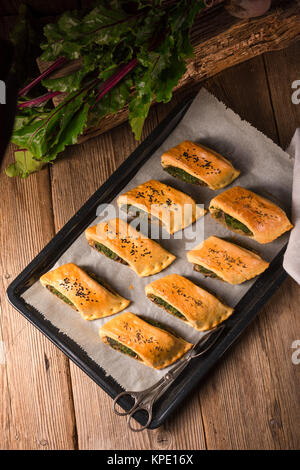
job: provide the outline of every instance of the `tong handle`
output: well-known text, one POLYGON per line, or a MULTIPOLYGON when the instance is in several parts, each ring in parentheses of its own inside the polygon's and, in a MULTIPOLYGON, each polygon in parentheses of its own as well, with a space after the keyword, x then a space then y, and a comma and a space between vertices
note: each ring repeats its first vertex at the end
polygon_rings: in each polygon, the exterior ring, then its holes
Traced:
POLYGON ((113 402, 113 410, 116 415, 121 416, 125 416, 132 412, 132 410, 136 407, 137 403, 137 399, 135 395, 136 392, 127 391, 123 391, 116 396, 113 402), (134 398, 135 401, 132 407, 127 411, 120 412, 116 407, 117 407, 118 403, 117 403, 120 398, 124 396, 124 397, 127 396, 133 398, 134 398))
POLYGON ((129 415, 136 411, 138 408, 145 409, 147 412, 150 405, 151 405, 156 397, 158 392, 164 384, 166 378, 162 377, 158 382, 146 389, 142 391, 124 391, 120 393, 114 398, 113 405, 113 410, 118 416, 122 416, 129 415), (126 411, 121 412, 117 409, 118 401, 121 397, 125 397, 126 396, 134 399, 134 403, 130 409, 126 411))
POLYGON ((131 431, 135 432, 139 432, 142 431, 148 427, 152 420, 152 409, 154 401, 146 405, 140 404, 142 405, 138 405, 131 410, 127 417, 127 425, 131 431), (134 414, 138 411, 140 411, 141 410, 147 413, 148 417, 147 422, 142 426, 137 427, 133 427, 132 423, 132 419, 134 419, 135 425, 137 422, 134 418, 134 414))
POLYGON ((225 325, 219 325, 213 329, 199 340, 199 342, 192 348, 191 353, 191 358, 194 358, 199 357, 205 354, 216 342, 219 338, 223 331, 225 327, 225 325), (199 346, 201 346, 201 350, 197 353, 198 352, 195 352, 199 346), (213 335, 213 338, 210 342, 209 340, 213 335), (208 342, 207 346, 202 349, 206 344, 208 342))
POLYGON ((135 432, 139 432, 147 428, 151 422, 152 418, 152 409, 155 402, 166 390, 182 372, 192 359, 199 357, 206 353, 215 343, 218 339, 226 326, 222 325, 212 330, 198 341, 185 357, 181 358, 173 368, 168 372, 156 383, 152 386, 140 392, 128 391, 124 391, 116 396, 113 402, 113 411, 119 416, 123 416, 127 415, 127 424, 131 431, 135 432), (116 409, 118 400, 124 396, 128 396, 134 399, 134 405, 127 411, 121 412, 116 409), (132 421, 136 412, 141 411, 147 412, 148 418, 146 424, 135 429, 132 425, 132 421), (209 341, 212 335, 217 332, 212 341, 209 341), (201 348, 199 352, 196 352, 199 347, 201 348))

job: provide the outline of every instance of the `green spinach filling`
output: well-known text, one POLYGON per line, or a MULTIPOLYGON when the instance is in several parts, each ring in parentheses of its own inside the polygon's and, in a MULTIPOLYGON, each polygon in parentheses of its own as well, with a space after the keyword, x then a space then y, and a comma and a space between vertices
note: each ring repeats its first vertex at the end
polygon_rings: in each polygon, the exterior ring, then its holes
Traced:
POLYGON ((187 183, 194 184, 202 185, 203 186, 207 186, 207 184, 201 180, 194 176, 188 173, 184 170, 183 169, 171 166, 168 166, 163 168, 166 172, 170 174, 171 176, 176 177, 187 183))
POLYGON ((180 318, 185 321, 186 321, 186 319, 184 315, 183 315, 175 308, 167 302, 159 297, 158 297, 151 294, 149 296, 152 301, 157 304, 164 308, 165 310, 174 315, 180 318))
POLYGON ((125 265, 129 264, 128 263, 107 247, 102 244, 98 242, 93 242, 92 245, 95 248, 101 253, 107 257, 115 261, 117 261, 125 265))
POLYGON ((95 242, 94 245, 97 250, 106 256, 112 259, 114 259, 118 255, 111 250, 105 246, 98 242, 95 242))
POLYGON ((249 236, 253 235, 252 231, 249 230, 248 227, 241 222, 236 219, 228 214, 224 213, 223 211, 219 209, 215 209, 213 213, 214 217, 217 218, 221 218, 223 215, 226 224, 227 226, 232 228, 232 229, 241 231, 245 233, 245 234, 249 236))
POLYGON ((155 320, 147 318, 142 317, 143 320, 147 323, 148 323, 153 326, 161 329, 167 332, 169 332, 175 336, 177 336, 172 330, 159 322, 155 320))
POLYGON ((203 274, 204 276, 213 278, 218 279, 220 279, 219 276, 212 271, 202 266, 203 265, 194 264, 194 270, 203 274))
POLYGON ((236 230, 242 230, 245 234, 249 235, 253 235, 252 231, 249 230, 247 226, 246 226, 242 223, 228 214, 224 214, 225 220, 227 225, 235 229, 236 230))
POLYGON ((65 296, 52 286, 48 285, 46 286, 48 290, 62 300, 69 305, 74 306, 72 307, 76 308, 74 304, 65 296))
POLYGON ((121 343, 114 339, 109 337, 105 337, 107 342, 112 348, 117 350, 136 359, 140 360, 140 357, 131 349, 127 347, 121 343))

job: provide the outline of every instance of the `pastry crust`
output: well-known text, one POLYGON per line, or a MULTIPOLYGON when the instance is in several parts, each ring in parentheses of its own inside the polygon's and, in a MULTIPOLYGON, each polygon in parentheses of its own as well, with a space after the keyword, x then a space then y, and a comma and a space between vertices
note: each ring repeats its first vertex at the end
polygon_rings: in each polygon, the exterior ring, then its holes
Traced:
POLYGON ((185 318, 187 323, 191 326, 200 331, 204 331, 212 329, 225 320, 233 313, 234 309, 224 304, 213 295, 198 286, 186 278, 177 274, 172 274, 156 280, 145 287, 146 296, 151 297, 153 295, 162 299, 181 313, 185 318))
POLYGON ((151 180, 138 186, 119 196, 117 202, 119 206, 130 205, 140 209, 149 215, 159 220, 167 231, 172 234, 190 225, 206 213, 205 209, 199 207, 191 197, 186 194, 156 180, 151 180))
POLYGON ((242 283, 264 272, 268 268, 269 263, 265 261, 257 254, 247 249, 214 236, 211 236, 192 250, 187 253, 187 257, 188 261, 196 265, 200 265, 216 274, 221 279, 233 285, 242 283))
POLYGON ((100 337, 104 343, 108 344, 107 337, 116 341, 129 348, 137 354, 140 361, 146 365, 156 369, 162 369, 174 363, 184 355, 193 345, 187 342, 183 339, 175 336, 168 332, 160 328, 151 325, 139 317, 130 312, 126 312, 114 318, 101 327, 99 331, 100 337))
POLYGON ((176 257, 158 244, 136 230, 130 225, 123 220, 118 218, 109 220, 89 228, 84 232, 89 243, 93 246, 94 242, 98 242, 110 249, 115 253, 123 260, 141 277, 149 276, 160 272, 172 263, 176 257))
POLYGON ((107 286, 108 289, 100 284, 91 277, 83 270, 73 263, 68 263, 57 268, 41 276, 40 280, 43 286, 51 286, 70 301, 79 312, 85 320, 92 320, 109 316, 117 313, 126 308, 130 303, 130 301, 122 297, 107 286))
POLYGON ((216 210, 220 209, 225 213, 236 219, 246 226, 252 232, 249 236, 258 242, 262 244, 271 242, 284 233, 292 228, 293 226, 287 217, 284 211, 275 204, 267 199, 258 195, 250 190, 237 186, 225 191, 211 200, 209 208, 211 215, 231 230, 240 233, 240 231, 227 226, 223 220, 215 217, 216 210))
POLYGON ((161 160, 162 166, 165 168, 169 166, 178 168, 197 178, 206 184, 210 189, 215 190, 222 188, 228 185, 239 176, 240 172, 234 168, 230 161, 215 151, 204 146, 188 141, 184 141, 176 146, 168 150, 162 155, 161 160))

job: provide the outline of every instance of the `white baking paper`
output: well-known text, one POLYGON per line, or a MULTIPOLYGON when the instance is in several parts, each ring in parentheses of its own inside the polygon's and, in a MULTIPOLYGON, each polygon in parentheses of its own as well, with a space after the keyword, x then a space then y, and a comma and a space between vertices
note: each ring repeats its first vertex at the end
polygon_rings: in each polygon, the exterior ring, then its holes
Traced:
MULTIPOLYGON (((150 179, 156 179, 169 184, 189 194, 199 203, 203 203, 207 209, 209 202, 213 197, 224 190, 213 191, 208 188, 190 185, 173 178, 163 171, 160 162, 160 156, 166 150, 184 140, 191 140, 205 145, 214 149, 230 159, 237 168, 241 170, 241 175, 231 186, 240 185, 255 191, 271 199, 287 211, 290 207, 292 182, 292 162, 288 154, 276 145, 268 138, 237 115, 204 89, 202 89, 177 127, 141 169, 122 192, 150 179)), ((212 234, 223 237, 232 238, 257 251, 267 260, 271 261, 287 241, 288 233, 270 244, 262 245, 243 236, 234 235, 207 215, 198 221, 197 228, 198 239, 194 242, 186 245, 187 239, 195 229, 196 224, 185 230, 186 240, 176 239, 177 235, 169 239, 159 240, 162 245, 177 256, 176 260, 169 268, 154 276, 140 278, 127 266, 121 265, 99 254, 87 244, 83 233, 52 268, 68 262, 73 262, 98 274, 107 281, 122 295, 132 301, 127 310, 139 314, 154 318, 170 326, 188 341, 195 342, 202 334, 156 306, 145 297, 144 286, 153 280, 174 272, 181 274, 220 296, 229 305, 234 307, 255 281, 250 281, 238 286, 232 286, 214 279, 206 278, 193 270, 193 266, 186 259, 186 249, 190 249, 202 241, 202 229, 204 225, 205 238, 212 234)), ((113 350, 101 342, 98 335, 99 327, 109 320, 109 318, 90 322, 83 320, 79 314, 59 300, 37 282, 23 294, 23 298, 37 309, 52 323, 73 340, 98 364, 122 386, 128 390, 141 390, 155 383, 167 370, 156 371, 132 359, 113 350)))

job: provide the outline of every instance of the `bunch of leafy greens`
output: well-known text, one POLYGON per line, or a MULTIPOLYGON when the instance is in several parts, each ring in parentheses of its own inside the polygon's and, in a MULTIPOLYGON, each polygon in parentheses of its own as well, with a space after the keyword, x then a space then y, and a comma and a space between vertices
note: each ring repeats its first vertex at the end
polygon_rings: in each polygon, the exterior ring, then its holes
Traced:
POLYGON ((90 11, 72 11, 63 13, 55 23, 44 26, 44 41, 41 45, 41 60, 53 62, 53 66, 34 81, 28 84, 21 90, 12 141, 23 150, 16 155, 16 162, 8 167, 6 171, 9 176, 27 177, 31 173, 40 169, 45 163, 52 162, 67 145, 75 144, 79 135, 86 129, 97 124, 107 114, 116 112, 127 105, 129 109, 129 122, 137 140, 140 139, 144 121, 147 116, 152 101, 167 102, 171 99, 172 90, 186 70, 186 59, 192 56, 193 52, 189 37, 189 31, 196 15, 205 5, 203 1, 189 0, 137 0, 133 1, 115 0, 110 2, 98 1, 90 11), (48 74, 66 62, 74 60, 80 60, 80 69, 59 78, 49 78, 48 74), (32 98, 27 95, 37 83, 44 86, 44 95, 32 98), (68 94, 55 109, 51 103, 50 98, 63 92, 68 94))

